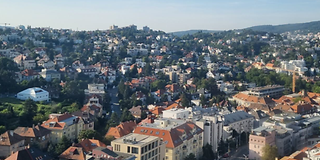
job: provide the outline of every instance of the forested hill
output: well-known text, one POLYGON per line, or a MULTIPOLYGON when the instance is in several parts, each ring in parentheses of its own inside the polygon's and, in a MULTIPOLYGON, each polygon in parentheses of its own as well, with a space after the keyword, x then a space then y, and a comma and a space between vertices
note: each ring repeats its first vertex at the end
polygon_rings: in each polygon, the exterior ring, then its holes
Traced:
POLYGON ((274 25, 265 25, 255 26, 247 28, 245 29, 251 29, 255 31, 261 31, 277 33, 290 32, 299 30, 303 32, 311 32, 315 33, 320 32, 320 21, 312 21, 314 22, 298 23, 292 24, 274 25))
POLYGON ((187 30, 186 31, 182 31, 170 32, 174 35, 176 36, 180 36, 189 35, 187 34, 191 35, 195 33, 201 32, 205 33, 209 33, 220 32, 217 30, 187 30))

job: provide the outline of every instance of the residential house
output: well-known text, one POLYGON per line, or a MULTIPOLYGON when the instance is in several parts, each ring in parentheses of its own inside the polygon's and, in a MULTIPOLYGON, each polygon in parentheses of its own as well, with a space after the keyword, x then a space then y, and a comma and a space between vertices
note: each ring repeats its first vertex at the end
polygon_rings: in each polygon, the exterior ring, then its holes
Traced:
POLYGON ((57 71, 56 70, 42 69, 42 70, 39 74, 47 81, 49 82, 53 80, 54 79, 56 79, 60 81, 61 77, 61 74, 57 71))
POLYGON ((11 155, 11 154, 24 149, 25 145, 24 147, 25 142, 24 138, 15 133, 11 130, 10 130, 0 135, 0 156, 1 158, 5 158, 11 155))
POLYGON ((91 78, 92 78, 99 73, 99 70, 95 69, 97 68, 91 67, 85 67, 83 68, 79 68, 77 69, 78 73, 82 73, 89 76, 91 78))
POLYGON ((59 159, 62 160, 86 160, 86 156, 84 151, 82 147, 76 147, 72 146, 70 147, 61 154, 59 155, 59 159))
POLYGON ((88 84, 88 89, 85 89, 85 91, 84 89, 85 95, 89 96, 93 95, 97 95, 101 97, 105 94, 105 90, 106 88, 105 84, 88 84))
POLYGON ((142 107, 140 106, 135 106, 137 107, 133 107, 130 109, 129 110, 134 117, 138 119, 139 118, 141 118, 142 111, 142 107))
POLYGON ((26 148, 16 152, 11 155, 4 160, 53 160, 53 158, 49 155, 36 148, 32 147, 28 148, 26 148))
POLYGON ((108 131, 105 136, 105 137, 110 136, 112 136, 117 139, 118 138, 122 137, 130 133, 134 130, 137 125, 134 121, 128 121, 126 122, 121 122, 118 126, 114 127, 110 127, 108 131))
POLYGON ((21 82, 25 80, 28 81, 30 81, 37 78, 41 78, 40 77, 39 73, 31 69, 26 69, 20 72, 16 72, 16 80, 17 82, 21 82))
POLYGON ((26 56, 21 54, 21 55, 18 56, 13 59, 16 64, 17 64, 20 69, 32 69, 36 67, 36 63, 35 60, 30 57, 26 56))
POLYGON ((55 64, 54 63, 52 60, 47 59, 43 58, 44 59, 40 59, 37 63, 39 67, 40 66, 46 69, 54 69, 55 64))
POLYGON ((51 130, 51 133, 50 142, 55 144, 59 142, 63 136, 66 136, 68 139, 73 140, 77 138, 79 134, 82 130, 93 130, 94 125, 93 121, 86 120, 81 117, 74 116, 70 114, 66 113, 64 114, 59 114, 51 115, 51 116, 47 121, 43 122, 41 126, 49 130, 51 130))
POLYGON ((65 58, 61 55, 63 54, 59 54, 55 56, 54 59, 54 64, 61 68, 65 67, 64 66, 64 62, 65 58))
POLYGON ((50 138, 51 131, 39 125, 34 126, 33 124, 33 127, 19 127, 14 130, 14 132, 25 139, 25 146, 31 145, 34 144, 38 145, 41 149, 47 148, 50 138))

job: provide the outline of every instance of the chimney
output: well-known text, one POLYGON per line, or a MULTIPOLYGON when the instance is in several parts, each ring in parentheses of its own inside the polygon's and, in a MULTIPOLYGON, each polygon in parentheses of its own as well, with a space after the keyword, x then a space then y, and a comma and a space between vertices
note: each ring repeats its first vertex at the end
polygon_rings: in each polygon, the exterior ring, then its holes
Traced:
POLYGON ((32 124, 32 128, 34 129, 35 128, 35 124, 32 124))
POLYGON ((13 135, 13 131, 11 129, 9 132, 12 137, 13 135))

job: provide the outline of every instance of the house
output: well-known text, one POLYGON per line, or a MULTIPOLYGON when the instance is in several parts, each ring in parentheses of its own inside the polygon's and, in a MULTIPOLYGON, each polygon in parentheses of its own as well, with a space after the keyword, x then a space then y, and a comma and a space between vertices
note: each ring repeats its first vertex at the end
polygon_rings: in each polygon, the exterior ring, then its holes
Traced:
POLYGON ((59 54, 55 56, 54 59, 54 64, 61 68, 64 67, 64 62, 65 58, 61 55, 63 54, 59 54))
POLYGON ((39 67, 40 66, 46 69, 54 69, 55 64, 54 63, 53 61, 46 59, 42 58, 44 59, 40 59, 37 63, 39 67))
POLYGON ((105 93, 106 85, 104 84, 97 84, 93 83, 95 84, 88 84, 88 89, 86 89, 84 90, 85 94, 85 95, 89 96, 93 95, 97 95, 102 97, 105 93))
POLYGON ((47 148, 50 138, 51 131, 39 125, 35 125, 37 126, 29 127, 19 127, 14 130, 14 132, 25 139, 25 146, 31 145, 34 144, 38 145, 41 149, 47 148))
POLYGON ((113 136, 115 138, 119 138, 126 135, 130 133, 134 130, 137 125, 134 121, 128 121, 126 122, 121 122, 118 126, 114 127, 110 127, 107 133, 106 133, 105 137, 109 136, 113 136))
POLYGON ((25 90, 18 93, 17 94, 17 99, 23 100, 32 99, 34 101, 44 101, 49 102, 50 100, 49 92, 46 91, 42 89, 37 87, 32 87, 34 88, 30 88, 25 90))
POLYGON ((133 107, 130 109, 129 110, 134 117, 137 118, 141 118, 142 108, 141 106, 135 106, 137 107, 133 107))
POLYGON ((62 160, 86 160, 86 156, 84 151, 83 148, 79 147, 76 147, 72 146, 70 147, 61 154, 59 155, 59 159, 62 160))
POLYGON ((97 68, 91 67, 85 67, 83 68, 79 68, 77 69, 78 73, 82 73, 86 75, 87 75, 92 78, 99 73, 99 70, 95 69, 97 68))
POLYGON ((25 145, 24 147, 25 142, 24 138, 15 133, 11 130, 10 130, 0 135, 0 156, 1 158, 5 158, 11 155, 11 154, 24 149, 25 145))
POLYGON ((55 144, 59 142, 63 136, 65 136, 72 141, 78 137, 79 133, 83 130, 93 130, 94 124, 94 122, 89 120, 90 119, 84 119, 81 117, 71 115, 71 114, 66 113, 64 114, 51 114, 49 119, 41 124, 41 126, 51 131, 50 142, 55 144))
POLYGON ((53 80, 54 79, 56 79, 60 81, 61 77, 61 74, 57 71, 56 70, 42 69, 42 70, 39 74, 47 81, 49 82, 53 80))
POLYGON ((74 79, 77 75, 78 74, 77 70, 72 67, 68 66, 64 67, 59 69, 59 70, 63 77, 69 77, 70 79, 74 79))
POLYGON ((17 82, 21 82, 25 80, 28 81, 30 81, 37 78, 41 78, 40 77, 39 73, 31 69, 26 69, 20 72, 16 72, 16 80, 17 82))
POLYGON ((181 90, 180 86, 176 83, 172 83, 174 84, 170 84, 165 86, 166 92, 171 94, 172 97, 175 97, 180 94, 181 90))
POLYGON ((53 158, 47 154, 36 148, 32 147, 28 148, 26 148, 22 150, 16 152, 11 155, 4 160, 53 160, 53 158))
POLYGON ((92 150, 92 157, 96 159, 106 159, 119 160, 123 160, 123 157, 121 155, 114 152, 113 151, 111 146, 107 146, 109 147, 98 147, 92 150))
POLYGON ((20 69, 32 69, 36 67, 36 64, 35 60, 28 56, 26 56, 22 54, 18 56, 13 59, 16 64, 17 64, 20 69))
POLYGON ((86 154, 87 154, 93 151, 93 149, 94 149, 98 147, 108 147, 105 144, 98 140, 94 139, 82 139, 84 140, 80 140, 82 141, 74 145, 74 147, 81 147, 85 153, 86 154))

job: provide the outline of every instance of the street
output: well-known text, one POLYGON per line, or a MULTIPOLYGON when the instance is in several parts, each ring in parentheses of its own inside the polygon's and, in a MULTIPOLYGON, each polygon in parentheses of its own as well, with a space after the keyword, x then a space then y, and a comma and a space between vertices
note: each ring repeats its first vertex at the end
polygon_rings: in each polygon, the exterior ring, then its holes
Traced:
POLYGON ((247 145, 243 145, 245 146, 242 146, 236 150, 231 151, 230 154, 230 160, 234 160, 245 159, 245 156, 244 155, 248 156, 249 152, 249 146, 247 145))
POLYGON ((112 88, 114 87, 110 87, 110 89, 108 89, 108 94, 109 92, 111 99, 111 103, 110 101, 112 113, 115 112, 119 117, 121 116, 121 112, 119 104, 119 100, 117 96, 116 96, 118 93, 118 88, 116 87, 112 88))

